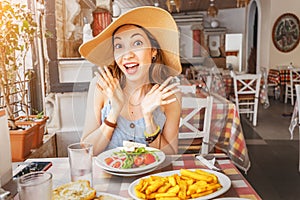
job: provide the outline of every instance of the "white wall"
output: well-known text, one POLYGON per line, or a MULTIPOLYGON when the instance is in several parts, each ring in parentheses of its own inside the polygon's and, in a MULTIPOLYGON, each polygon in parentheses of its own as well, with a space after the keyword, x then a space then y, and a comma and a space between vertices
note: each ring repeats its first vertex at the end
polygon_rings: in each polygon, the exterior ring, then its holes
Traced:
POLYGON ((278 17, 285 13, 293 13, 300 18, 300 1, 296 0, 287 0, 283 1, 279 0, 254 0, 258 5, 261 10, 259 10, 259 18, 261 25, 261 29, 259 30, 260 34, 260 43, 257 45, 261 52, 258 52, 260 57, 258 64, 258 66, 269 68, 277 68, 277 66, 287 66, 291 61, 296 67, 300 67, 300 44, 295 49, 290 52, 286 53, 281 52, 277 50, 273 43, 272 36, 272 32, 273 26, 278 17))
POLYGON ((237 33, 235 34, 226 34, 226 38, 225 51, 239 51, 238 56, 227 56, 226 59, 226 63, 231 63, 233 67, 234 70, 238 71, 242 71, 242 62, 243 48, 242 50, 243 34, 241 33, 237 33))

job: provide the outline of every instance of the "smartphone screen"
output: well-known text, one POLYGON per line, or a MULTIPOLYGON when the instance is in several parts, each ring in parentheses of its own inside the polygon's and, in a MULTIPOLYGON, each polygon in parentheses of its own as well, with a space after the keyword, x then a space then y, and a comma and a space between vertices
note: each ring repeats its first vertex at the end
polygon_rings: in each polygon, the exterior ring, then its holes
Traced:
POLYGON ((50 162, 32 162, 30 163, 14 176, 13 177, 13 178, 17 178, 25 174, 32 172, 42 171, 46 171, 48 169, 52 166, 52 163, 50 162))

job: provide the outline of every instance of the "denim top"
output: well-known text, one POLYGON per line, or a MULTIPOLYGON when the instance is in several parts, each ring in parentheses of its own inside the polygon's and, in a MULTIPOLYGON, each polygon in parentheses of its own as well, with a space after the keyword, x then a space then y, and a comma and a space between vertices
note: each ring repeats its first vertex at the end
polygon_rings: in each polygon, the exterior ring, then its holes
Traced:
MULTIPOLYGON (((145 144, 147 144, 145 140, 144 132, 145 130, 145 123, 144 118, 141 118, 137 120, 128 120, 125 118, 121 116, 119 116, 117 120, 117 126, 114 130, 113 135, 110 142, 106 148, 106 150, 112 149, 118 147, 122 147, 123 145, 123 141, 125 140, 129 141, 129 140, 140 143, 145 144), (134 125, 133 129, 132 127, 132 122, 134 125)), ((160 126, 161 130, 163 129, 166 119, 166 117, 163 111, 162 111, 159 106, 158 108, 154 110, 153 114, 154 122, 158 125, 160 126)), ((109 111, 111 110, 111 106, 110 102, 105 104, 101 112, 101 116, 102 122, 102 124, 104 120, 108 115, 109 111)))

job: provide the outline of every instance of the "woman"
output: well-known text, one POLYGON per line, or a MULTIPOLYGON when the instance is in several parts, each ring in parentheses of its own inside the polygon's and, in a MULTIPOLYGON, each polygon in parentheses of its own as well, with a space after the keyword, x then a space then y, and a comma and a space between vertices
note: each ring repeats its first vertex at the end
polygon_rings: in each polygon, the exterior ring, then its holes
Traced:
POLYGON ((173 76, 180 74, 181 70, 179 55, 179 43, 177 27, 175 22, 170 14, 162 9, 154 7, 139 7, 126 13, 121 16, 96 37, 80 47, 80 52, 83 57, 99 66, 105 66, 99 68, 99 72, 91 82, 88 95, 85 125, 81 141, 94 144, 94 154, 96 155, 105 150, 117 147, 122 145, 124 140, 127 140, 145 144, 152 147, 159 148, 167 154, 172 154, 177 153, 178 141, 178 129, 181 109, 180 102, 176 94, 179 90, 176 83, 172 83, 173 76))

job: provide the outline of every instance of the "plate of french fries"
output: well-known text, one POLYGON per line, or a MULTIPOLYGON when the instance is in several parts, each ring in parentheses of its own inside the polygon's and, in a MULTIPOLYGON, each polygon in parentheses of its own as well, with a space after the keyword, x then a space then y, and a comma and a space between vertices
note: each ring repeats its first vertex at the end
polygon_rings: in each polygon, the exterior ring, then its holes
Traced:
POLYGON ((178 170, 163 172, 143 177, 138 179, 131 183, 128 189, 129 195, 134 199, 151 199, 159 200, 168 199, 173 200, 194 199, 201 200, 206 199, 211 199, 219 196, 227 191, 231 186, 231 180, 224 174, 216 171, 204 169, 181 169, 178 170))
POLYGON ((121 147, 117 147, 119 148, 112 149, 104 152, 100 154, 96 157, 96 164, 104 170, 108 172, 114 173, 118 173, 119 175, 134 174, 142 174, 147 172, 152 171, 160 165, 164 161, 166 156, 163 152, 158 149, 150 147, 137 147, 132 150, 128 150, 127 148, 121 147))

